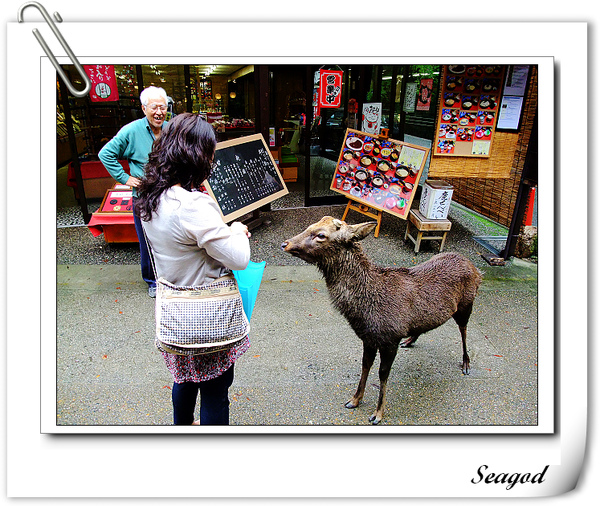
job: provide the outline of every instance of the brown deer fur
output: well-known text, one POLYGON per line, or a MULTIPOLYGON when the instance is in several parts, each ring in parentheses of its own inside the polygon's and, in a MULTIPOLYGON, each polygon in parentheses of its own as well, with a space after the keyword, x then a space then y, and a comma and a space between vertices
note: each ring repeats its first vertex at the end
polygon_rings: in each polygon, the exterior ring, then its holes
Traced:
POLYGON ((374 425, 381 421, 384 409, 387 380, 399 346, 404 347, 411 346, 420 335, 441 325, 452 317, 458 324, 462 338, 463 359, 462 368, 463 374, 469 374, 470 363, 466 343, 466 328, 481 278, 480 272, 468 259, 456 253, 441 253, 427 261, 411 268, 386 268, 375 265, 367 257, 358 241, 363 239, 376 227, 376 221, 354 225, 326 216, 303 232, 282 244, 282 250, 317 266, 324 276, 333 305, 342 313, 363 344, 362 372, 356 393, 346 404, 346 408, 356 408, 362 400, 368 375, 378 350, 380 354, 380 392, 376 410, 369 419, 374 425))

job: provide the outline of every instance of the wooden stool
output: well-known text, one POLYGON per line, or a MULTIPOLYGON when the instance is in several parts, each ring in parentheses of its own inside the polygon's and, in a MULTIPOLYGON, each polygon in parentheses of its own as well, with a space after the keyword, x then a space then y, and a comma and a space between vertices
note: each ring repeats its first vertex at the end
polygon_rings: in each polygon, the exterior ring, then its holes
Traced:
POLYGON ((427 219, 417 210, 411 210, 408 217, 406 230, 404 239, 410 239, 415 245, 414 252, 419 252, 421 241, 428 240, 441 240, 440 249, 440 253, 443 249, 448 231, 451 229, 451 222, 447 219, 427 219), (411 223, 415 226, 418 232, 417 231, 416 238, 409 234, 409 229, 411 223), (443 232, 443 235, 428 235, 424 236, 423 234, 429 232, 443 232))

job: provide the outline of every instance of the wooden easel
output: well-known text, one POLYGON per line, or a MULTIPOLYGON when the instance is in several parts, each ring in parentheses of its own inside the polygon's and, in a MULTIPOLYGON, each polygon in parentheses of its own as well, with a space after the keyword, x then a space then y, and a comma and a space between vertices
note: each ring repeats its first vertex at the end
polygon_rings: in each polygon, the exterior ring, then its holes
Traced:
POLYGON ((373 209, 364 204, 359 203, 349 200, 343 215, 342 220, 343 222, 346 218, 348 213, 351 209, 371 218, 373 218, 377 221, 377 225, 374 233, 374 237, 378 237, 382 218, 383 212, 379 210, 373 209))

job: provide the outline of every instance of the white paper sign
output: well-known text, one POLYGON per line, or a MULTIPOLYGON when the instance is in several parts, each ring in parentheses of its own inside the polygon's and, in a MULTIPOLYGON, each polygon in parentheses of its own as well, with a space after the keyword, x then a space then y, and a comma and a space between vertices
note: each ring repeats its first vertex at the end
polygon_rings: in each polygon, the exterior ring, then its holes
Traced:
POLYGON ((416 107, 417 92, 418 88, 418 83, 407 83, 404 104, 404 108, 403 108, 405 112, 414 112, 416 107))
POLYGON ((501 103, 497 125, 497 128, 504 129, 518 129, 520 118, 523 101, 523 97, 515 96, 504 96, 501 103))
POLYGON ((366 103, 363 105, 362 120, 362 131, 370 134, 379 135, 381 125, 382 103, 366 103))

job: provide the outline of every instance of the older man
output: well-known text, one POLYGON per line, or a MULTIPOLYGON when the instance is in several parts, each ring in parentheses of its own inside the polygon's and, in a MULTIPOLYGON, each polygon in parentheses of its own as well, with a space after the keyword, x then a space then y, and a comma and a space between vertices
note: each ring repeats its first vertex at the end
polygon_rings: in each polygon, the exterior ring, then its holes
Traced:
MULTIPOLYGON (((144 175, 144 167, 148 160, 148 156, 152 149, 153 142, 160 134, 166 123, 165 119, 167 110, 168 97, 164 89, 151 86, 142 91, 140 99, 145 117, 134 121, 122 127, 119 131, 100 151, 98 155, 100 160, 114 179, 120 183, 133 187, 133 203, 135 203, 136 189, 144 175), (127 160, 130 168, 130 176, 125 172, 118 160, 127 160)), ((134 222, 140 246, 142 279, 148 284, 148 295, 155 298, 156 290, 156 281, 148 249, 139 217, 134 213, 134 222)))

